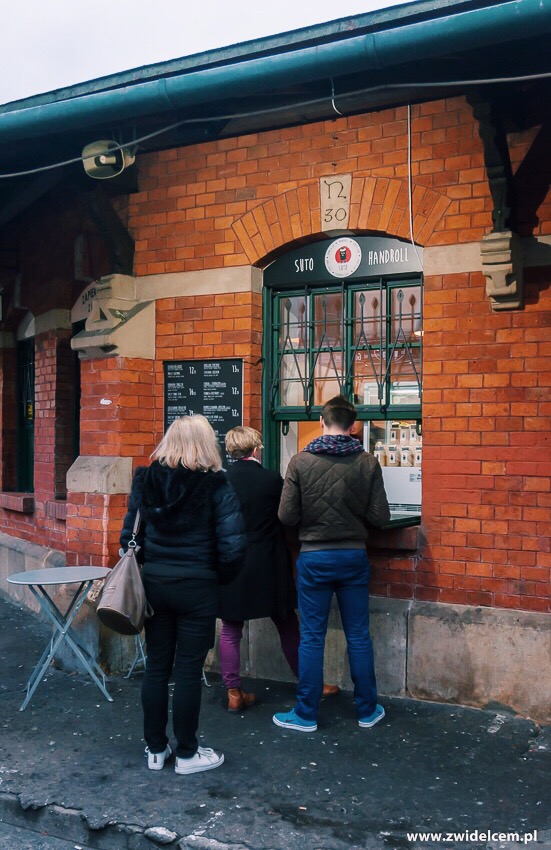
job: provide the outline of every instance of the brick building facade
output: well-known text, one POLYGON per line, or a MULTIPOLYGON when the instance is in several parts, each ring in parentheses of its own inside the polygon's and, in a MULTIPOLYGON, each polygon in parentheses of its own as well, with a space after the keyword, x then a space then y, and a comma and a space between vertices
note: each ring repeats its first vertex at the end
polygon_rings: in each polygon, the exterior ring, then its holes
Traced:
MULTIPOLYGON (((549 693, 539 673, 549 661, 551 454, 551 204, 543 143, 548 137, 548 109, 501 137, 507 142, 514 213, 506 227, 495 227, 500 213, 490 169, 492 150, 475 100, 463 93, 369 110, 199 142, 164 146, 139 154, 135 191, 110 188, 110 206, 134 242, 132 269, 114 264, 113 244, 100 229, 87 198, 96 186, 55 187, 6 224, 0 234, 5 311, 2 335, 0 538, 5 577, 21 555, 21 540, 31 543, 33 564, 53 551, 69 564, 114 564, 132 470, 147 459, 166 427, 165 363, 235 359, 243 362, 242 422, 267 430, 270 424, 265 269, 291 251, 343 237, 391 239, 422 251, 422 505, 420 523, 373 533, 368 547, 372 565, 373 620, 381 691, 484 706, 497 702, 539 719, 547 715, 549 693), (21 487, 21 435, 26 415, 16 366, 25 340, 34 344, 33 462, 33 487, 21 487), (345 205, 347 227, 327 226, 321 181, 336 177, 349 188, 345 205)), ((261 622, 251 624, 243 657, 252 675, 285 677, 269 628, 261 622)), ((334 611, 326 658, 333 678, 347 685, 343 637, 334 611)), ((315 405, 305 417, 317 419, 315 405)))

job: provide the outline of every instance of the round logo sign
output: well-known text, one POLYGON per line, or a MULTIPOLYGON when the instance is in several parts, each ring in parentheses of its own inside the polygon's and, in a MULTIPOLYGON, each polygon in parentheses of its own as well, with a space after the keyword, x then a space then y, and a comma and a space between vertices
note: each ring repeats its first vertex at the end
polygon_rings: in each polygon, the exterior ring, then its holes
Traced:
POLYGON ((344 278, 349 276, 357 270, 361 262, 362 254, 360 246, 354 239, 344 237, 338 239, 331 243, 325 254, 325 265, 328 272, 332 275, 338 278, 344 278))

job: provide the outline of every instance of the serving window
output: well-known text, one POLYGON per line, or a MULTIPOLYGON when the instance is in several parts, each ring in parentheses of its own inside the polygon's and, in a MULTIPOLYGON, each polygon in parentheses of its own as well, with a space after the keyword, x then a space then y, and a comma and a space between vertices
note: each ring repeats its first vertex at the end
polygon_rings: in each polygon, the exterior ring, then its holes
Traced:
POLYGON ((267 439, 272 465, 284 472, 291 456, 319 433, 319 417, 322 405, 333 396, 341 394, 354 403, 358 413, 358 435, 367 450, 375 454, 381 464, 395 524, 407 525, 419 522, 421 505, 422 432, 421 425, 422 375, 422 285, 419 275, 409 277, 343 281, 330 285, 309 284, 299 289, 269 289, 266 294, 266 351, 265 394, 268 405, 265 430, 272 431, 272 439, 267 439))

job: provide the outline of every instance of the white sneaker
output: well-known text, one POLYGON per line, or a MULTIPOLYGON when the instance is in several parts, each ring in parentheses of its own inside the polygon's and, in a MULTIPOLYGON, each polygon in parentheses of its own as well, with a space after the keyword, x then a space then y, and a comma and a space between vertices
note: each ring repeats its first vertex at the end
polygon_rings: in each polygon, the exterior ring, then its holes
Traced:
POLYGON ((151 753, 147 747, 146 751, 148 758, 148 768, 151 770, 160 770, 164 767, 165 761, 171 756, 172 750, 168 744, 165 751, 161 753, 151 753))
POLYGON ((224 761, 224 754, 216 752, 210 748, 198 747, 196 754, 190 758, 185 758, 177 757, 175 767, 176 774, 190 774, 205 771, 219 767, 224 761))

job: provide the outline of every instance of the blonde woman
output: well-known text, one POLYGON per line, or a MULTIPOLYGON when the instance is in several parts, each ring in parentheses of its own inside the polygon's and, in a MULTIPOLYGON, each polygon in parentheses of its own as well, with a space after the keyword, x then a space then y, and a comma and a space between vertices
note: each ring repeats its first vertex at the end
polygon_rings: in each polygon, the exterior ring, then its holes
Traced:
POLYGON ((244 552, 243 522, 238 500, 224 473, 215 433, 204 416, 183 416, 173 422, 152 455, 153 464, 136 469, 121 538, 122 547, 128 545, 137 509, 142 517, 140 536, 144 564, 142 574, 147 597, 154 610, 154 616, 146 621, 147 664, 142 689, 142 701, 149 770, 161 770, 172 753, 167 734, 169 704, 168 683, 173 674, 172 722, 176 743, 175 773, 190 774, 219 767, 224 761, 224 755, 198 745, 197 734, 201 697, 201 674, 207 652, 214 644, 219 585, 232 580, 238 572, 244 552))

